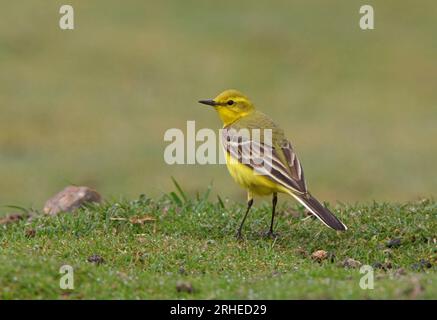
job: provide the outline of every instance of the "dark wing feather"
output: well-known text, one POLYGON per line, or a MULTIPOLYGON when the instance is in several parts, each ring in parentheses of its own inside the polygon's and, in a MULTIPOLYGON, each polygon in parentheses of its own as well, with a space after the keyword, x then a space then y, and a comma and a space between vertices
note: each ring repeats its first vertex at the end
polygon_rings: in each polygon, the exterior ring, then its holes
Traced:
POLYGON ((299 190, 306 193, 307 189, 306 184, 304 176, 303 169, 299 160, 290 142, 286 140, 281 149, 287 162, 290 173, 291 178, 299 185, 299 190))
POLYGON ((224 128, 222 132, 222 142, 225 152, 229 153, 231 157, 231 161, 237 161, 251 168, 260 175, 263 175, 298 194, 303 194, 307 191, 303 175, 303 171, 299 161, 292 148, 289 142, 282 147, 276 147, 253 139, 248 135, 237 130, 229 129, 224 128))

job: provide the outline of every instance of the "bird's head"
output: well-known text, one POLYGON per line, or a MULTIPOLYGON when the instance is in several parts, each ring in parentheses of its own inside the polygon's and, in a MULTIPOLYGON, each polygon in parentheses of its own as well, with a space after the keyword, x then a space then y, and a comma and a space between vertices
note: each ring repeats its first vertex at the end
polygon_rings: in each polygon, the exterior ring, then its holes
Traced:
POLYGON ((217 111, 219 115, 225 126, 232 123, 242 117, 254 111, 254 106, 248 98, 238 91, 233 89, 232 89, 221 92, 218 96, 213 99, 201 100, 198 102, 206 105, 213 106, 217 111))

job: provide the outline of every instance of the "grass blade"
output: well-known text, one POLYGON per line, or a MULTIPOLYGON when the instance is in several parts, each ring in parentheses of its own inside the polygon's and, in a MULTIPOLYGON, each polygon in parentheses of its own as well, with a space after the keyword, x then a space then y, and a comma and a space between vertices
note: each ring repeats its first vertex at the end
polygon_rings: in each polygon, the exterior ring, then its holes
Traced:
POLYGON ((187 197, 182 189, 174 177, 172 176, 171 178, 177 190, 183 199, 185 203, 186 202, 188 201, 187 197))
POLYGON ((220 196, 221 195, 217 195, 217 196, 219 203, 219 204, 222 209, 225 209, 225 206, 223 201, 220 196))
POLYGON ((2 206, 7 208, 19 210, 26 214, 32 211, 33 210, 29 209, 19 206, 15 205, 6 205, 2 206))
POLYGON ((176 193, 174 192, 170 192, 170 194, 169 194, 173 201, 180 207, 184 204, 183 203, 176 193))

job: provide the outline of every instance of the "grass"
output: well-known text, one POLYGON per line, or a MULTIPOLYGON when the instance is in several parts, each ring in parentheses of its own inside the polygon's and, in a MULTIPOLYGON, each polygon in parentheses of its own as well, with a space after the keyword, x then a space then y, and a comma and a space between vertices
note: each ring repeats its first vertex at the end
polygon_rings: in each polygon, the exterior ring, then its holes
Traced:
POLYGON ((184 199, 180 193, 173 193, 156 200, 143 195, 137 200, 112 200, 100 205, 91 205, 72 214, 63 214, 53 217, 38 215, 28 221, 0 225, 0 298, 7 299, 198 299, 431 299, 437 298, 436 248, 436 219, 437 203, 431 199, 401 204, 376 203, 357 205, 339 204, 332 208, 350 228, 347 233, 337 233, 327 229, 318 220, 306 219, 301 207, 294 208, 282 202, 275 226, 281 237, 274 240, 261 236, 268 226, 270 209, 266 203, 259 204, 250 215, 244 229, 244 239, 237 242, 234 236, 245 207, 227 200, 209 201, 209 191, 195 199, 184 199), (361 275, 358 269, 345 268, 341 263, 347 258, 352 258, 362 263, 376 266, 374 290, 362 290, 359 285, 361 275), (59 268, 66 263, 74 267, 75 289, 66 291, 59 288, 59 268), (313 252, 321 249, 328 252, 328 259, 318 262, 310 257, 313 252), (104 264, 89 263, 88 258, 94 255, 102 257, 104 264), (392 239, 400 239, 400 245, 388 249, 387 244, 392 239), (189 290, 178 292, 181 281, 189 290), (431 263, 427 268, 421 260, 431 263))
POLYGON ((376 30, 364 32, 358 28, 360 0, 282 2, 224 1, 211 4, 192 0, 162 2, 101 0, 89 1, 71 0, 75 13, 75 31, 58 30, 59 9, 63 1, 4 1, 0 15, 0 217, 16 209, 5 205, 42 208, 44 201, 67 184, 86 185, 98 189, 109 202, 54 217, 36 215, 32 220, 0 225, 0 298, 428 298, 436 298, 435 274, 436 208, 435 200, 411 201, 436 196, 435 157, 437 82, 436 1, 422 0, 420 7, 408 1, 394 3, 373 0, 376 30), (245 206, 232 202, 244 194, 228 177, 223 166, 168 166, 163 160, 165 130, 173 128, 185 129, 187 120, 196 120, 196 128, 220 128, 216 114, 197 105, 197 99, 210 98, 223 89, 238 88, 281 125, 299 153, 311 191, 323 200, 362 204, 338 204, 334 208, 351 229, 340 235, 310 219, 303 221, 304 213, 283 204, 276 224, 281 237, 274 241, 260 236, 268 226, 270 208, 260 203, 248 218, 244 241, 238 243, 233 237, 245 206), (364 264, 380 263, 387 270, 376 268, 375 290, 363 290, 358 286, 359 270, 342 268, 341 262, 350 257, 364 264), (59 267, 65 263, 74 266, 76 290, 69 292, 59 290, 59 267), (185 187, 161 197, 172 185, 168 175, 173 175, 185 187), (327 250, 330 258, 318 263, 310 255, 317 249, 327 250), (191 293, 176 291, 177 281, 187 281, 195 290, 191 293), (102 255, 106 263, 97 265, 87 261, 91 255, 102 255), (215 189, 195 196, 213 178, 215 189), (387 249, 386 242, 400 237, 401 246, 387 249), (421 260, 430 261, 434 267, 417 270, 421 260), (154 218, 139 224, 134 216, 154 218), (149 196, 129 201, 142 192, 149 196))

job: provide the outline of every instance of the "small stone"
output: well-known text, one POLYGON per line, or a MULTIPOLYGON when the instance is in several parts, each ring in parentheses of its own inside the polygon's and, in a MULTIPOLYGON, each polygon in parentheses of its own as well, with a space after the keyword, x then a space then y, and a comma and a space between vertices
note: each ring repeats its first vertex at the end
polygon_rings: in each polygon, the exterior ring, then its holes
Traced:
POLYGON ((57 194, 47 201, 43 209, 44 213, 51 215, 55 215, 61 212, 71 212, 77 209, 87 203, 93 202, 100 203, 102 199, 101 195, 96 191, 87 187, 81 186, 69 186, 57 194))
POLYGON ((372 267, 375 269, 381 269, 385 271, 389 270, 387 269, 392 269, 392 263, 389 261, 387 261, 383 263, 379 262, 376 262, 372 264, 372 267))
POLYGON ((432 267, 432 265, 430 261, 429 260, 421 259, 420 262, 423 267, 428 269, 432 267))
POLYGON ((432 267, 432 263, 429 260, 421 259, 419 262, 412 265, 412 269, 416 271, 423 271, 432 267))
POLYGON ((354 268, 352 269, 360 268, 362 264, 360 261, 351 258, 347 258, 342 262, 342 266, 346 268, 354 268))
POLYGON ((190 282, 184 281, 178 281, 176 285, 176 288, 177 292, 186 292, 192 294, 194 290, 192 284, 190 282))
POLYGON ((386 247, 391 248, 395 248, 400 246, 401 244, 401 239, 399 238, 395 238, 390 240, 386 243, 386 247))
POLYGON ((36 236, 36 230, 34 229, 27 229, 25 232, 25 236, 28 238, 32 238, 36 236))
POLYGON ((186 274, 186 271, 184 267, 180 267, 178 271, 179 274, 184 275, 186 274))
POLYGON ((88 257, 87 261, 91 263, 94 263, 98 265, 105 263, 105 262, 104 258, 99 255, 93 255, 89 257, 88 257))
POLYGON ((0 225, 5 224, 7 224, 17 222, 24 219, 23 215, 19 213, 11 213, 13 214, 9 214, 1 218, 0 219, 0 225))
POLYGON ((318 250, 314 252, 313 252, 311 256, 311 258, 319 262, 323 261, 324 260, 328 257, 328 253, 326 251, 322 250, 318 250))

